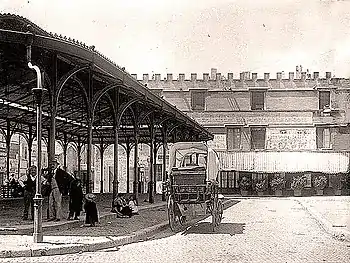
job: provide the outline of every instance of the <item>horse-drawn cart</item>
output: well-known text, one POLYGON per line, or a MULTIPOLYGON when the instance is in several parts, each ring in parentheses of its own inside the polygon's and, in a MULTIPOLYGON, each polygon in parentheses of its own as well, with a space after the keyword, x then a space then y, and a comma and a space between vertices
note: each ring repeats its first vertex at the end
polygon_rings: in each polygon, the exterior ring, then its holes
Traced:
POLYGON ((171 145, 169 153, 169 179, 167 183, 167 208, 170 227, 174 231, 178 230, 186 221, 189 216, 198 215, 195 211, 199 209, 205 215, 212 215, 212 227, 213 231, 221 222, 223 211, 223 205, 218 190, 218 184, 217 180, 219 169, 219 160, 216 152, 209 148, 204 143, 194 142, 181 142, 171 145))

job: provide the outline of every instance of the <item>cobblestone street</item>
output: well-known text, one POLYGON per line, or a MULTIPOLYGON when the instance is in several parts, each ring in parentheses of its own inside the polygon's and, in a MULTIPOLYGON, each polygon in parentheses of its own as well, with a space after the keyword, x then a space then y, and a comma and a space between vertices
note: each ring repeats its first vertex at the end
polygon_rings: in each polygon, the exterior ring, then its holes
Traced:
POLYGON ((350 262, 350 243, 337 240, 324 231, 303 207, 295 200, 287 198, 275 199, 243 199, 237 204, 224 211, 224 218, 222 224, 215 233, 210 232, 209 218, 188 229, 184 232, 173 235, 168 231, 157 236, 152 240, 141 242, 99 252, 35 258, 24 258, 0 259, 0 262, 163 262, 289 262, 350 262))

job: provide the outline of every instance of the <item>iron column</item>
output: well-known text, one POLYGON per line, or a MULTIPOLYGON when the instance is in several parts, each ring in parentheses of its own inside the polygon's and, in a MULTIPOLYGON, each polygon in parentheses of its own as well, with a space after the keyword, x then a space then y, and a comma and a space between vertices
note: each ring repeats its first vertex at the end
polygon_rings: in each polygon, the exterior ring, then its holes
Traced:
POLYGON ((39 243, 43 242, 42 223, 42 201, 43 199, 41 193, 41 156, 42 148, 41 150, 42 130, 42 105, 43 93, 44 91, 42 87, 41 78, 41 74, 40 69, 36 66, 32 65, 31 62, 28 62, 28 67, 35 70, 37 75, 37 87, 32 89, 35 98, 36 106, 37 119, 36 123, 37 135, 37 160, 36 183, 36 191, 34 199, 34 231, 33 235, 35 243, 39 243))

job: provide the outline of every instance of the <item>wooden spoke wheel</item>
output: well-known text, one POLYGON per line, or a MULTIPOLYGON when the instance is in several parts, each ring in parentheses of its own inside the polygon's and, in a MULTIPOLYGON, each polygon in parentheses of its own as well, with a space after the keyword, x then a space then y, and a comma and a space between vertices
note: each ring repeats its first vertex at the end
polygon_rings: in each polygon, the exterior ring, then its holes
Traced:
POLYGON ((221 200, 216 199, 213 204, 213 209, 211 215, 212 213, 212 230, 215 231, 215 227, 219 226, 221 222, 222 218, 223 210, 223 205, 221 200))
POLYGON ((207 202, 206 205, 206 214, 212 214, 213 212, 213 202, 211 201, 209 202, 207 202))
POLYGON ((216 204, 215 200, 216 199, 212 200, 212 205, 211 203, 212 211, 211 209, 212 221, 212 230, 214 233, 216 225, 217 218, 216 220, 217 214, 216 210, 217 208, 217 202, 216 204))
POLYGON ((221 200, 218 200, 216 214, 216 226, 219 226, 222 220, 223 210, 223 205, 221 200))
POLYGON ((181 216, 181 215, 178 210, 180 210, 177 208, 177 204, 175 204, 173 196, 170 195, 168 198, 167 210, 168 214, 168 218, 170 227, 173 232, 174 230, 174 232, 179 230, 183 222, 181 216))

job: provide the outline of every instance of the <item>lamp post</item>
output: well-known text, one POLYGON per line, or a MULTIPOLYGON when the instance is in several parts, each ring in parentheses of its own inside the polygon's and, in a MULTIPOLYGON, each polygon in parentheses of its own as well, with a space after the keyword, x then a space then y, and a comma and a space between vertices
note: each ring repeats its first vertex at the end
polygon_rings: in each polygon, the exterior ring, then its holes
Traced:
POLYGON ((37 87, 32 89, 33 94, 35 98, 37 118, 36 117, 37 140, 37 168, 36 175, 37 173, 36 180, 36 191, 34 199, 34 231, 33 233, 34 243, 39 243, 43 242, 42 223, 42 203, 43 199, 41 193, 41 151, 42 129, 42 106, 43 94, 44 90, 42 87, 41 77, 41 73, 39 67, 31 64, 31 62, 28 62, 28 67, 36 71, 37 77, 37 87))

